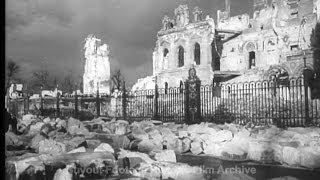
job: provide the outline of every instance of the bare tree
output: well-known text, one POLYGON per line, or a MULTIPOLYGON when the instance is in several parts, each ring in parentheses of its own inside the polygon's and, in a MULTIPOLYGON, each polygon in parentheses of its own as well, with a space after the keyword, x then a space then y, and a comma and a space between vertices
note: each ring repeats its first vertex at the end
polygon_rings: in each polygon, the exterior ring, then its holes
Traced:
POLYGON ((7 92, 10 86, 13 81, 17 80, 17 74, 20 72, 21 68, 17 63, 11 60, 8 60, 6 66, 6 77, 5 82, 6 80, 5 88, 5 92, 7 95, 7 92))
POLYGON ((65 75, 62 85, 63 91, 67 92, 68 93, 72 93, 75 88, 75 85, 74 80, 71 74, 70 74, 66 76, 65 75))
POLYGON ((39 87, 43 87, 43 89, 51 89, 52 87, 52 83, 50 79, 50 75, 48 71, 47 70, 42 68, 42 69, 36 72, 33 72, 32 86, 32 90, 37 91, 41 88, 39 87))
POLYGON ((112 83, 112 92, 116 89, 121 90, 123 85, 124 79, 121 73, 120 69, 118 69, 118 71, 117 69, 111 77, 112 83))

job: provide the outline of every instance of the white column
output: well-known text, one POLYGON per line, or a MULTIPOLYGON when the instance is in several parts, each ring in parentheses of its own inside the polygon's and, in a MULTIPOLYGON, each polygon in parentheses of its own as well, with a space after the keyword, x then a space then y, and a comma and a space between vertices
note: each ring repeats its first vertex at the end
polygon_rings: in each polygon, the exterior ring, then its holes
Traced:
POLYGON ((176 68, 178 63, 176 62, 178 61, 177 58, 177 48, 174 43, 175 42, 171 42, 170 44, 169 55, 168 61, 169 61, 168 63, 169 67, 168 69, 176 68))
POLYGON ((184 49, 185 49, 185 66, 189 67, 192 63, 193 65, 194 59, 194 45, 193 41, 192 44, 189 39, 186 42, 184 49))

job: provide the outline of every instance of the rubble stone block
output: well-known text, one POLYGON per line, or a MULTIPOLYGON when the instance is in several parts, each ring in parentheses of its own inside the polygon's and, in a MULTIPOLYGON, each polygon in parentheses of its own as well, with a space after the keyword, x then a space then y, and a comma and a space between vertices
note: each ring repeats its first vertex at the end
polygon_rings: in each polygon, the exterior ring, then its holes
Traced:
POLYGON ((70 170, 71 168, 75 168, 75 165, 73 164, 69 165, 67 165, 66 168, 62 169, 58 169, 54 175, 53 180, 72 180, 73 178, 73 174, 70 170))
POLYGON ((23 145, 23 143, 20 139, 19 136, 16 135, 12 132, 6 132, 5 135, 5 145, 6 147, 10 145, 11 146, 19 146, 23 145))
POLYGON ((138 144, 138 149, 141 153, 142 152, 148 153, 154 150, 162 150, 163 148, 161 142, 158 142, 158 143, 151 140, 142 140, 144 141, 140 141, 138 144))
POLYGON ((283 162, 287 163, 289 165, 300 165, 301 161, 300 160, 301 154, 299 150, 295 148, 286 146, 284 147, 283 148, 283 162))
POLYGON ((41 122, 37 122, 36 124, 30 126, 30 128, 28 134, 31 135, 39 133, 42 127, 45 123, 41 122))
POLYGON ((86 148, 84 147, 80 147, 75 149, 74 149, 68 152, 68 154, 74 153, 85 152, 86 152, 86 148))
POLYGON ((94 152, 107 152, 114 153, 114 150, 109 144, 105 143, 101 143, 98 147, 94 149, 94 152))
POLYGON ((300 149, 301 159, 301 166, 309 168, 319 168, 320 166, 320 150, 312 147, 304 147, 300 149))
POLYGON ((191 149, 190 150, 193 154, 197 155, 202 153, 203 151, 202 142, 200 141, 193 141, 191 144, 191 149))
POLYGON ((65 153, 66 152, 66 148, 64 144, 57 142, 53 140, 45 140, 47 139, 40 141, 39 144, 39 153, 42 154, 53 154, 53 155, 65 153))
POLYGON ((28 126, 33 122, 39 121, 37 117, 37 116, 31 114, 27 114, 23 116, 21 120, 21 121, 18 122, 18 124, 22 124, 26 126, 28 126))
POLYGON ((225 130, 221 130, 214 134, 215 138, 213 140, 214 142, 218 142, 231 141, 233 137, 233 133, 232 135, 231 131, 225 130))
POLYGON ((171 162, 177 162, 176 156, 174 151, 172 150, 163 150, 165 151, 161 151, 157 153, 156 153, 154 158, 158 161, 171 162))
POLYGON ((76 119, 72 118, 69 118, 67 124, 67 130, 69 134, 74 135, 78 134, 82 134, 86 135, 89 134, 89 130, 86 128, 85 128, 84 124, 80 121, 76 119))
POLYGON ((147 154, 139 152, 128 151, 123 149, 119 149, 121 150, 118 153, 118 159, 121 158, 129 157, 127 158, 134 157, 138 157, 140 158, 145 162, 149 164, 153 163, 155 161, 151 159, 147 154))

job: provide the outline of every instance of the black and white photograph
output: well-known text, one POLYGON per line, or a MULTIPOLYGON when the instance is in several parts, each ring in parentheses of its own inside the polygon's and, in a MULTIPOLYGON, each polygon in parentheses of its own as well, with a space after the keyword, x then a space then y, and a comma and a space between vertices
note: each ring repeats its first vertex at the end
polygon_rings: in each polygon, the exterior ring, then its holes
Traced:
POLYGON ((3 127, 5 138, 3 172, 6 180, 301 180, 320 180, 320 0, 4 0, 4 92, 3 127))

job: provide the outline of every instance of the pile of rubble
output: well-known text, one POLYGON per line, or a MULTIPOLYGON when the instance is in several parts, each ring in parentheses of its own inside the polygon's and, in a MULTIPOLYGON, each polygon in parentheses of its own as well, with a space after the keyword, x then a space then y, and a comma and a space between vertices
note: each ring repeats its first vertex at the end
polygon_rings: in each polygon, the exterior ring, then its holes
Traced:
POLYGON ((72 118, 67 120, 48 118, 40 119, 32 115, 26 115, 18 122, 19 130, 23 135, 18 136, 10 132, 6 132, 6 176, 13 176, 17 178, 23 176, 52 176, 56 180, 63 178, 70 179, 75 176, 82 177, 99 177, 128 175, 141 178, 184 179, 205 179, 201 168, 177 162, 176 154, 191 153, 197 155, 203 154, 230 160, 250 160, 265 163, 276 163, 291 166, 297 166, 309 168, 320 168, 320 128, 290 128, 282 130, 274 126, 269 127, 249 128, 233 124, 220 125, 209 123, 190 125, 170 123, 163 123, 159 121, 145 121, 129 123, 123 120, 114 120, 108 121, 102 118, 95 119, 91 121, 82 121, 72 118), (98 170, 95 174, 92 170, 98 170))

